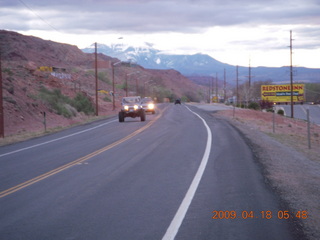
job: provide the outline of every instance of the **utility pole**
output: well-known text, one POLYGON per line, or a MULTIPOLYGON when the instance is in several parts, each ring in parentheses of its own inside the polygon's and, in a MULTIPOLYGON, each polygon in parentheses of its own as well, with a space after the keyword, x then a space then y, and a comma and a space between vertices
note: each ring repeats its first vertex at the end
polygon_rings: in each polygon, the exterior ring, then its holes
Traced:
POLYGON ((249 83, 249 90, 251 87, 251 59, 249 59, 249 77, 248 75, 249 83))
POLYGON ((115 85, 114 70, 114 63, 112 63, 112 90, 113 88, 112 92, 113 91, 112 96, 113 108, 113 112, 115 109, 115 85))
POLYGON ((226 71, 224 67, 224 102, 226 102, 226 71))
POLYGON ((138 78, 136 78, 136 96, 138 96, 138 78))
POLYGON ((238 76, 238 64, 236 67, 236 106, 238 106, 239 92, 238 79, 239 81, 238 76))
POLYGON ((1 48, 0 50, 0 137, 4 138, 4 118, 3 101, 3 96, 2 79, 2 75, 1 58, 1 48))
POLYGON ((251 94, 251 83, 253 75, 252 77, 251 72, 251 58, 249 58, 249 75, 247 76, 248 78, 248 88, 246 92, 246 104, 248 104, 252 97, 251 94))
POLYGON ((133 74, 139 73, 139 71, 135 71, 137 72, 128 73, 124 76, 126 76, 125 81, 126 95, 127 98, 128 96, 128 76, 132 75, 133 74))
POLYGON ((209 103, 210 103, 210 87, 211 89, 210 82, 210 78, 206 79, 205 80, 205 81, 208 80, 208 88, 206 92, 208 92, 205 94, 209 97, 205 100, 209 103))
POLYGON ((126 93, 126 97, 128 97, 128 74, 126 74, 125 77, 125 85, 126 93))
POLYGON ((98 70, 97 61, 97 42, 95 42, 95 84, 96 90, 95 88, 96 96, 96 116, 98 116, 98 72, 97 68, 98 70))
POLYGON ((113 109, 114 111, 116 107, 115 104, 115 77, 114 68, 116 65, 121 63, 121 61, 119 61, 115 63, 111 63, 112 69, 112 83, 113 95, 112 93, 113 101, 113 109))
POLYGON ((218 75, 216 72, 216 97, 217 103, 219 103, 218 92, 218 75))
POLYGON ((209 84, 209 103, 211 103, 211 99, 213 98, 211 98, 213 86, 212 77, 210 77, 208 78, 209 84))
POLYGON ((211 95, 211 81, 209 76, 208 80, 209 84, 209 94, 207 95, 209 95, 208 99, 209 99, 208 103, 212 102, 211 101, 210 97, 211 95))
POLYGON ((214 78, 212 75, 211 80, 211 86, 212 84, 211 93, 211 101, 212 103, 212 99, 214 92, 214 78))
POLYGON ((293 74, 292 57, 292 30, 290 30, 290 81, 291 97, 291 118, 294 118, 294 114, 293 97, 293 74))

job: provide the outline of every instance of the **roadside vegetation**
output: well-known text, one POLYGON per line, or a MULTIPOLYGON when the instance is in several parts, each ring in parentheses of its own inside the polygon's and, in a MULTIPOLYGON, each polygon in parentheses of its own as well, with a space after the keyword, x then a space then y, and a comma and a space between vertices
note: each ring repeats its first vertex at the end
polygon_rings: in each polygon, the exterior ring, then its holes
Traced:
POLYGON ((88 97, 81 93, 77 93, 77 95, 72 99, 62 94, 60 89, 54 89, 51 91, 44 87, 41 87, 38 94, 37 98, 41 100, 47 104, 52 110, 53 111, 60 115, 62 115, 67 118, 70 118, 77 115, 77 112, 82 112, 86 114, 87 115, 93 114, 94 113, 94 109, 93 105, 89 99, 88 98, 88 97))

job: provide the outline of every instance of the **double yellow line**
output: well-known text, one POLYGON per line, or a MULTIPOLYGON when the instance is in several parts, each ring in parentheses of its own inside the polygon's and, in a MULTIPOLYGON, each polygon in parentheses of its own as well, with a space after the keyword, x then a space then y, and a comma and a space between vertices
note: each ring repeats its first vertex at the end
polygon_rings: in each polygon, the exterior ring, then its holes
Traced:
POLYGON ((65 170, 76 165, 81 163, 110 149, 126 141, 140 133, 151 126, 154 122, 160 118, 163 112, 159 112, 158 116, 152 121, 151 121, 143 127, 137 130, 125 137, 105 147, 87 155, 57 168, 50 171, 34 178, 20 184, 8 189, 1 192, 0 193, 0 198, 2 198, 13 193, 31 185, 38 182, 43 180, 49 177, 65 170))

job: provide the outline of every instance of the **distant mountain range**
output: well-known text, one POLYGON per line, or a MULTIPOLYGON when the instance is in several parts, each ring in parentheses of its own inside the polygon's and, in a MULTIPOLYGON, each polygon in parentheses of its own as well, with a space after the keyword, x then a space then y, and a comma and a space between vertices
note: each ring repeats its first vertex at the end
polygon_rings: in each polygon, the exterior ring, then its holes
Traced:
MULTIPOLYGON (((108 45, 104 44, 98 44, 98 52, 108 56, 115 57, 123 61, 130 61, 149 69, 174 69, 189 77, 194 80, 198 77, 209 76, 215 77, 217 75, 219 80, 223 80, 224 76, 224 69, 226 72, 226 79, 229 84, 235 83, 236 75, 236 66, 220 62, 208 55, 199 53, 191 55, 175 55, 162 53, 160 50, 155 49, 151 43, 146 43, 142 46, 136 47, 123 44, 112 44, 108 45)), ((288 66, 279 68, 269 67, 251 67, 251 77, 252 81, 259 81, 270 80, 275 83, 285 83, 290 81, 290 69, 288 66)), ((294 82, 320 82, 320 69, 313 69, 301 67, 294 67, 294 82)), ((241 83, 249 79, 249 67, 238 66, 238 75, 241 83)), ((90 53, 94 52, 94 43, 92 45, 86 48, 82 49, 83 52, 90 53)))

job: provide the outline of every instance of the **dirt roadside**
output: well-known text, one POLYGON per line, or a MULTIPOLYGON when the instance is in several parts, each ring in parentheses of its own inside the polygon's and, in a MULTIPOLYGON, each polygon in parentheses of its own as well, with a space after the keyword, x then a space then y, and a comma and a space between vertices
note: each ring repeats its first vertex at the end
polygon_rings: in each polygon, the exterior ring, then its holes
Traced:
POLYGON ((311 126, 311 149, 308 148, 307 131, 307 122, 288 118, 277 115, 275 118, 275 130, 273 133, 273 128, 272 113, 265 113, 260 111, 236 109, 234 113, 233 110, 226 110, 213 113, 214 117, 225 119, 240 131, 249 141, 252 149, 262 167, 266 180, 285 202, 290 209, 282 209, 293 211, 291 212, 307 211, 308 215, 306 219, 301 219, 301 223, 304 231, 308 238, 312 240, 320 239, 320 145, 319 141, 320 130, 320 126, 314 125, 311 126))

